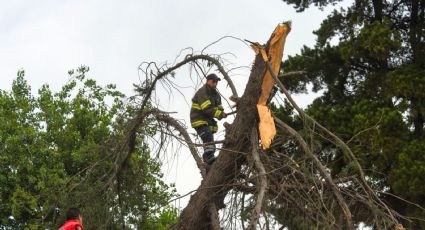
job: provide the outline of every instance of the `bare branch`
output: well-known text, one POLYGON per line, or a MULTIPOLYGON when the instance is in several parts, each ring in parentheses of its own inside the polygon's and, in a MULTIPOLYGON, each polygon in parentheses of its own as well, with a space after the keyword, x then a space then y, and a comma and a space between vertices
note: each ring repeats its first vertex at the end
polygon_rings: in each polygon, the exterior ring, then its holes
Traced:
POLYGON ((264 201, 264 197, 266 192, 267 186, 267 181, 266 172, 264 167, 260 159, 260 157, 258 151, 258 137, 257 130, 253 128, 251 137, 252 145, 252 157, 259 175, 259 185, 256 187, 260 190, 258 192, 256 204, 254 209, 252 210, 250 223, 248 227, 248 229, 255 229, 258 219, 262 210, 262 205, 264 201))
POLYGON ((277 124, 290 136, 295 139, 295 140, 306 154, 310 157, 322 176, 323 176, 325 180, 332 190, 334 195, 338 202, 344 214, 348 229, 352 229, 352 214, 342 196, 339 190, 328 173, 325 167, 321 163, 318 159, 313 153, 300 135, 294 130, 289 126, 276 117, 274 117, 277 124))

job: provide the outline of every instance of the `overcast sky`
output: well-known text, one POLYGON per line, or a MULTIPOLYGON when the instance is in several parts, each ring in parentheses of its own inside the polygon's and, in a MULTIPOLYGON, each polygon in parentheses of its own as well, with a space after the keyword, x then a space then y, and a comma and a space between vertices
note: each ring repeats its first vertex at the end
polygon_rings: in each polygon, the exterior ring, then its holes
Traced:
MULTIPOLYGON (((195 0, 165 1, 125 0, 117 1, 95 0, 80 0, 8 1, 2 0, 0 11, 0 88, 9 90, 18 70, 23 68, 26 72, 26 77, 35 94, 42 84, 48 83, 53 90, 57 90, 68 81, 68 70, 85 64, 90 67, 89 77, 95 79, 102 84, 113 83, 129 97, 133 94, 133 83, 140 83, 137 68, 141 61, 172 62, 181 49, 192 46, 196 52, 208 44, 223 36, 229 35, 262 43, 266 41, 277 24, 283 21, 292 20, 292 30, 287 39, 284 58, 299 53, 303 45, 313 46, 316 37, 311 32, 319 27, 321 22, 333 8, 327 8, 323 11, 314 8, 297 14, 293 8, 278 0, 257 1, 253 0, 211 0, 205 1, 195 0)), ((176 183, 178 193, 183 194, 194 189, 199 185, 200 178, 196 167, 188 151, 182 151, 173 163, 163 166, 167 181, 176 183)), ((235 66, 248 66, 252 63, 254 55, 252 51, 240 42, 233 39, 227 39, 207 49, 207 52, 214 53, 232 52, 235 56, 229 57, 235 66)), ((177 112, 176 117, 188 122, 188 107, 183 98, 176 94, 171 101, 167 98, 162 100, 164 108, 177 112)), ((189 87, 184 93, 187 101, 194 93, 186 72, 180 70, 176 77, 176 82, 189 87)), ((235 73, 234 80, 241 94, 250 70, 246 69, 235 73)), ((300 105, 307 105, 315 96, 297 96, 300 105)), ((220 91, 228 95, 226 84, 220 84, 220 91)))

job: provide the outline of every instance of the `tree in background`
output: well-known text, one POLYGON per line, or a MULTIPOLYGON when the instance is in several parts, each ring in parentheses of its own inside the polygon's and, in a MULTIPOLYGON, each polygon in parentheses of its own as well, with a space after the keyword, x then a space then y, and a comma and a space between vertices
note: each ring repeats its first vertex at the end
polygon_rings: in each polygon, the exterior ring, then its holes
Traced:
MULTIPOLYGON (((407 224, 415 229, 425 228, 425 210, 417 205, 402 201, 405 199, 420 205, 425 204, 425 186, 423 182, 425 173, 425 141, 424 126, 425 104, 425 2, 420 0, 397 0, 393 1, 371 0, 356 0, 348 7, 333 11, 315 32, 317 39, 315 47, 304 47, 300 55, 291 56, 282 65, 284 71, 303 70, 307 71, 308 79, 295 77, 282 79, 293 93, 307 93, 307 83, 312 83, 314 92, 320 90, 324 94, 315 100, 306 110, 310 115, 341 137, 348 143, 364 168, 368 178, 378 190, 383 191, 380 195, 387 203, 402 214, 410 217, 423 219, 412 224, 407 224), (400 199, 390 194, 402 197, 400 199)), ((347 160, 339 150, 328 141, 323 141, 320 147, 328 153, 322 156, 328 158, 334 175, 347 173, 347 160)), ((306 1, 294 0, 283 0, 301 12, 312 5, 321 8, 341 1, 330 0, 306 1)), ((286 111, 286 115, 291 112, 291 108, 282 108, 281 112, 286 111)))
POLYGON ((124 95, 115 89, 115 85, 99 86, 94 80, 86 78, 88 66, 69 71, 70 79, 56 94, 46 84, 39 90, 37 96, 33 96, 29 86, 24 78, 24 71, 19 71, 10 91, 0 90, 0 229, 25 229, 57 228, 64 220, 64 213, 68 207, 75 206, 80 207, 84 216, 84 224, 86 229, 164 229, 175 221, 177 212, 167 203, 176 192, 163 182, 160 170, 160 163, 151 157, 151 151, 143 139, 143 135, 153 135, 155 128, 150 126, 147 120, 137 138, 138 146, 127 163, 125 170, 121 170, 119 175, 115 177, 111 175, 118 157, 116 153, 124 150, 116 149, 116 144, 125 140, 125 124, 134 113, 134 104, 124 104, 124 95))

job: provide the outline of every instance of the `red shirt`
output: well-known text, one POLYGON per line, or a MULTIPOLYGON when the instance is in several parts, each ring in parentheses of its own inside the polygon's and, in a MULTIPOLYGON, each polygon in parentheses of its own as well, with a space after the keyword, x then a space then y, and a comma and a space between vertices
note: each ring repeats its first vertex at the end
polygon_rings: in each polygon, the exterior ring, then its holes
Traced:
POLYGON ((75 220, 67 220, 63 226, 58 229, 61 230, 74 230, 79 229, 76 227, 80 227, 80 229, 83 229, 83 226, 79 221, 75 220))

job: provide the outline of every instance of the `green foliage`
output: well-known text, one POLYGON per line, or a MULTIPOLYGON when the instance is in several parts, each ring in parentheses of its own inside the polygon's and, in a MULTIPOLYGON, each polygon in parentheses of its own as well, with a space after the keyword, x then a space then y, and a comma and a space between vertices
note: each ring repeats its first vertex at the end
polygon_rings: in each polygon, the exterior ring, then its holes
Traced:
MULTIPOLYGON (((376 21, 369 25, 365 26, 361 29, 357 35, 352 37, 346 41, 339 43, 340 51, 344 60, 348 61, 353 60, 364 63, 365 58, 374 57, 373 58, 374 61, 385 61, 390 57, 390 53, 401 47, 399 32, 392 28, 391 22, 387 19, 382 22, 376 21)), ((375 63, 370 63, 368 64, 372 65, 375 63)))
POLYGON ((143 142, 143 135, 152 135, 153 129, 148 129, 140 134, 137 148, 130 161, 131 167, 120 173, 117 179, 109 181, 117 152, 116 143, 124 143, 125 133, 125 123, 135 110, 132 106, 124 104, 124 95, 115 89, 115 85, 99 86, 94 80, 87 78, 88 67, 83 66, 75 70, 69 71, 70 79, 59 92, 52 92, 48 85, 43 85, 36 96, 32 96, 30 87, 24 78, 24 71, 19 71, 10 91, 0 90, 0 229, 56 229, 63 223, 65 210, 73 205, 81 208, 84 218, 85 229, 122 229, 122 217, 127 228, 148 229, 164 229, 175 221, 177 217, 176 210, 166 203, 176 192, 163 182, 159 163, 150 157, 150 150, 143 142))
POLYGON ((425 185, 423 182, 423 176, 421 179, 420 175, 425 175, 425 153, 425 141, 413 141, 409 143, 401 150, 397 160, 397 164, 390 176, 390 180, 393 185, 393 188, 396 193, 401 194, 409 199, 414 199, 420 198, 425 190, 425 185))

